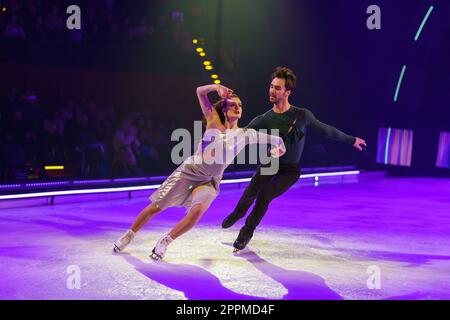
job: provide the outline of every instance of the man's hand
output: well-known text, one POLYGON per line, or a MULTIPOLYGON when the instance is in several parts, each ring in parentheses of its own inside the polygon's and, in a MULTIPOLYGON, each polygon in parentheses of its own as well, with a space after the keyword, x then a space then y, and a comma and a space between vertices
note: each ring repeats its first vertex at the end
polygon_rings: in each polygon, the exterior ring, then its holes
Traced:
POLYGON ((270 151, 270 153, 273 158, 278 158, 282 156, 286 153, 286 150, 284 146, 277 146, 279 147, 272 148, 270 151))
POLYGON ((367 147, 367 145, 365 141, 366 140, 364 140, 360 138, 356 137, 355 143, 352 145, 356 148, 361 151, 363 151, 363 146, 366 147, 367 147))

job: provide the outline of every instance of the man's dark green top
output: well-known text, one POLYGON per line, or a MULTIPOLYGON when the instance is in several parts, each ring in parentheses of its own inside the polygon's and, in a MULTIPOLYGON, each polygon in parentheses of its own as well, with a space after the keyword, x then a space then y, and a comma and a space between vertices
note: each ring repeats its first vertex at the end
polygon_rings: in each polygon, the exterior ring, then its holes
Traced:
POLYGON ((263 114, 256 117, 247 125, 247 128, 252 128, 256 130, 267 129, 269 134, 271 129, 279 129, 279 136, 283 138, 286 148, 286 153, 280 159, 280 164, 288 164, 299 163, 304 147, 306 131, 307 128, 313 128, 326 137, 334 140, 353 145, 355 142, 356 138, 346 134, 332 126, 323 123, 316 119, 313 113, 308 109, 291 106, 289 110, 283 113, 276 113, 272 109, 263 114), (291 127, 295 119, 297 119, 294 127, 288 135, 289 128, 291 127))

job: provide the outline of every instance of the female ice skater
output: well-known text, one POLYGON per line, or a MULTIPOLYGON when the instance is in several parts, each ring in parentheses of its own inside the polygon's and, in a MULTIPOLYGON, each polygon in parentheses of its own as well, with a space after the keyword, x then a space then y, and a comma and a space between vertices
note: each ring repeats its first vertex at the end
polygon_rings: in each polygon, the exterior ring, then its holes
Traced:
POLYGON ((267 135, 252 129, 238 128, 238 122, 242 114, 242 103, 238 96, 230 89, 221 85, 207 85, 197 88, 197 95, 206 123, 206 130, 196 152, 179 166, 150 197, 151 204, 142 210, 129 230, 114 243, 114 251, 121 252, 134 238, 135 234, 154 216, 169 207, 187 207, 187 215, 177 223, 173 229, 158 240, 150 256, 155 260, 163 259, 168 246, 171 242, 191 229, 199 220, 219 193, 219 185, 226 167, 233 162, 236 155, 249 143, 263 143, 272 145, 271 153, 272 157, 281 157, 285 152, 285 147, 282 138, 272 135, 267 135), (208 98, 208 93, 216 90, 221 99, 212 106, 208 98))

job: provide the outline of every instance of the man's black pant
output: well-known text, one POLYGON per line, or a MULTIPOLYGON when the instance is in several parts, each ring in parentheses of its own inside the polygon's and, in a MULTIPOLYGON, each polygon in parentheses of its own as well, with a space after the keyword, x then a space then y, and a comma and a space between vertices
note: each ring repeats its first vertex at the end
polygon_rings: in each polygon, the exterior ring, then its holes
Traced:
POLYGON ((261 175, 261 167, 256 171, 240 199, 234 211, 236 215, 243 217, 256 198, 255 205, 247 218, 243 229, 251 236, 256 227, 258 226, 268 209, 270 202, 284 193, 293 185, 297 182, 300 176, 300 166, 297 164, 280 164, 278 172, 274 175, 261 175))

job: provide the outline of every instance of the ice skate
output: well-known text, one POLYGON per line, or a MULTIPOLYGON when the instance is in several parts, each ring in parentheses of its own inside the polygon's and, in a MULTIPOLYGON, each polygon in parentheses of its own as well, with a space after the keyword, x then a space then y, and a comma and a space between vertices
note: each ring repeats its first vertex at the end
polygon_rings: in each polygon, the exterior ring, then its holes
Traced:
POLYGON ((247 238, 249 239, 236 240, 233 245, 234 249, 233 248, 233 253, 238 253, 245 250, 247 246, 248 243, 250 242, 251 238, 247 238))
POLYGON ((159 261, 163 259, 167 250, 168 245, 173 241, 169 234, 168 234, 159 239, 152 251, 150 255, 151 258, 156 261, 159 261))
POLYGON ((253 235, 253 231, 244 226, 241 230, 237 238, 233 244, 234 249, 232 253, 237 253, 245 249, 248 244, 250 241, 253 235))
POLYGON ((114 242, 114 246, 113 250, 118 253, 123 251, 129 244, 134 238, 135 234, 132 230, 128 230, 127 232, 114 242))

